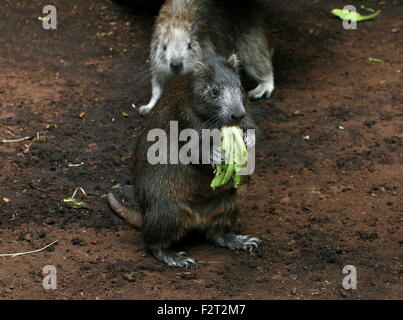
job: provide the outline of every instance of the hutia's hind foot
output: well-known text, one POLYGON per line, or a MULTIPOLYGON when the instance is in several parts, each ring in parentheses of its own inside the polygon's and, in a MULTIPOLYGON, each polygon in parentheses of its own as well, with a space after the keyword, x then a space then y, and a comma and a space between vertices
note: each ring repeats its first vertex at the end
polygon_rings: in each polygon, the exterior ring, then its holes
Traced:
POLYGON ((151 250, 154 256, 159 260, 164 262, 168 265, 172 267, 177 267, 188 268, 193 267, 197 265, 197 260, 193 259, 194 258, 187 257, 185 252, 180 252, 178 253, 171 250, 165 249, 155 249, 151 250))
POLYGON ((148 114, 152 109, 155 106, 151 105, 145 105, 141 107, 138 110, 139 113, 144 116, 148 114))
POLYGON ((262 98, 269 99, 274 89, 274 85, 272 81, 268 81, 260 84, 254 89, 248 92, 248 94, 249 98, 253 100, 257 100, 262 98))
POLYGON ((252 251, 253 249, 257 249, 261 241, 259 238, 246 235, 224 234, 226 235, 208 235, 208 238, 216 244, 220 246, 228 248, 232 250, 239 250, 252 251))

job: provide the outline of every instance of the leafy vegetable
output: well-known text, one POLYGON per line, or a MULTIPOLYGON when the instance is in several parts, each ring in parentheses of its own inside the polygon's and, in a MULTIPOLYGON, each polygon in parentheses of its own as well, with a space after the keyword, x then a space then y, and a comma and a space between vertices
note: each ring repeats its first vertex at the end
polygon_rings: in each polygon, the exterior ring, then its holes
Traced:
POLYGON ((213 189, 224 185, 229 182, 233 177, 234 181, 234 187, 236 188, 240 186, 242 177, 239 173, 239 171, 247 166, 248 152, 242 136, 242 130, 238 127, 233 126, 231 127, 226 127, 222 128, 222 138, 221 147, 224 158, 224 163, 217 164, 215 168, 215 177, 210 184, 213 189))
POLYGON ((334 9, 333 8, 332 13, 340 18, 340 19, 345 20, 349 20, 354 22, 358 22, 375 18, 380 12, 380 10, 379 10, 372 14, 364 16, 356 12, 349 11, 349 10, 338 9, 334 9))

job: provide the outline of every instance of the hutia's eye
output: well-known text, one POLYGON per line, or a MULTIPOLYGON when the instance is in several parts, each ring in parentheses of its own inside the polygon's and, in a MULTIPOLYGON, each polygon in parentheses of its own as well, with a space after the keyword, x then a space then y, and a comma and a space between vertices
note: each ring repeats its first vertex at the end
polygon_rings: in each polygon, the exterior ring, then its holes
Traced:
POLYGON ((192 44, 190 41, 188 44, 188 49, 191 50, 192 48, 192 44))
POLYGON ((219 88, 215 87, 211 89, 211 94, 213 97, 217 97, 220 93, 220 92, 219 88))

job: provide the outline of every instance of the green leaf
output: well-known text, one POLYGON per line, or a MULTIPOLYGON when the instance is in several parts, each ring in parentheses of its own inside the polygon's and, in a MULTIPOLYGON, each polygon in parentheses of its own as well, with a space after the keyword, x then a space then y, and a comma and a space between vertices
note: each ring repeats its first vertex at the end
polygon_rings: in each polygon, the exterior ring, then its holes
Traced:
POLYGON ((64 204, 65 203, 69 203, 74 208, 83 208, 87 207, 87 204, 84 202, 79 201, 76 199, 71 197, 69 198, 63 199, 64 204))
POLYGON ((348 10, 338 9, 334 9, 333 8, 332 13, 340 18, 340 19, 345 20, 349 20, 354 22, 358 22, 368 20, 370 20, 378 16, 381 11, 379 10, 372 14, 364 16, 356 12, 352 12, 348 10))
POLYGON ((371 62, 379 63, 383 63, 383 60, 376 58, 374 58, 370 57, 369 60, 371 62))

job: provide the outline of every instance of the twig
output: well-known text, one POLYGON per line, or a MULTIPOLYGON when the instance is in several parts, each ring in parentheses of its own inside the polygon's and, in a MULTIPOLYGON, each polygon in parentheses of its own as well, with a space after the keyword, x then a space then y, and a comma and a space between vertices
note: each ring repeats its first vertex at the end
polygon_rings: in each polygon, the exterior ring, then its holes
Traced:
POLYGON ((84 165, 84 162, 83 162, 76 164, 70 163, 69 162, 68 167, 79 167, 84 165))
POLYGON ((4 139, 0 142, 5 143, 11 143, 18 142, 30 139, 32 138, 29 136, 26 137, 18 139, 12 139, 10 140, 4 139))
POLYGON ((221 264, 225 262, 217 261, 204 261, 198 260, 198 263, 203 264, 221 264))
POLYGON ((88 198, 87 194, 86 193, 82 187, 77 187, 79 188, 76 188, 71 198, 72 198, 74 199, 77 192, 79 189, 84 195, 84 196, 88 198))
POLYGON ((35 250, 31 251, 15 253, 5 254, 0 254, 0 257, 14 257, 24 255, 36 253, 40 252, 46 249, 54 244, 58 242, 58 240, 56 240, 51 243, 40 249, 35 250))

